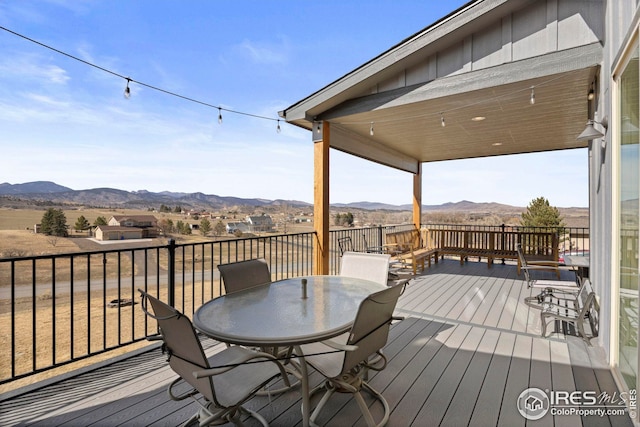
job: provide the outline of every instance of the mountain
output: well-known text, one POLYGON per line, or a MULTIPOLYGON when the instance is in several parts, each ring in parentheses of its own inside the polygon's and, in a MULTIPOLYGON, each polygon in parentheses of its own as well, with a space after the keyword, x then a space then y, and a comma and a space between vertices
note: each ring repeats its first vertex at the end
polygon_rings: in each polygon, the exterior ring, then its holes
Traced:
POLYGON ((37 181, 33 182, 18 184, 0 183, 0 195, 30 194, 46 194, 63 192, 68 191, 73 191, 72 189, 54 183, 49 181, 37 181))
MULTIPOLYGON (((200 192, 190 193, 164 191, 156 193, 145 190, 140 190, 131 192, 112 188, 98 188, 82 190, 75 190, 46 181, 18 184, 0 183, 0 205, 16 205, 16 200, 21 200, 32 204, 45 205, 70 205, 98 207, 141 209, 158 208, 163 204, 169 207, 180 206, 186 209, 234 209, 242 207, 265 208, 276 208, 285 206, 293 208, 312 208, 310 203, 293 200, 270 200, 258 198, 248 199, 205 194, 200 192)), ((496 212, 520 214, 525 208, 495 203, 478 203, 464 200, 455 203, 451 202, 440 205, 423 205, 424 212, 449 212, 453 211, 463 213, 496 212)), ((411 204, 393 205, 375 202, 362 201, 345 204, 332 204, 332 208, 340 210, 358 210, 412 211, 411 204)), ((574 214, 573 210, 582 215, 588 214, 588 208, 562 208, 563 214, 574 214)))
MULTIPOLYGON (((423 205, 423 210, 428 211, 446 211, 469 212, 521 212, 524 208, 492 202, 490 203, 477 203, 464 200, 457 202, 450 202, 439 205, 423 205)), ((391 205, 382 203, 362 201, 364 202, 356 202, 345 204, 332 204, 333 208, 348 209, 382 210, 405 211, 411 211, 413 206, 409 204, 399 205, 391 205)))
POLYGON ((226 197, 215 195, 208 195, 200 192, 192 193, 163 192, 157 193, 141 190, 132 192, 110 188, 98 188, 82 190, 74 190, 49 182, 33 182, 21 184, 13 184, 6 183, 0 184, 0 197, 8 197, 13 201, 17 199, 36 202, 40 204, 65 205, 80 205, 97 207, 124 208, 140 208, 144 209, 152 207, 157 208, 162 204, 172 207, 178 205, 188 209, 215 209, 232 208, 246 206, 257 207, 278 206, 305 207, 312 206, 307 202, 286 200, 246 199, 235 197, 226 197))

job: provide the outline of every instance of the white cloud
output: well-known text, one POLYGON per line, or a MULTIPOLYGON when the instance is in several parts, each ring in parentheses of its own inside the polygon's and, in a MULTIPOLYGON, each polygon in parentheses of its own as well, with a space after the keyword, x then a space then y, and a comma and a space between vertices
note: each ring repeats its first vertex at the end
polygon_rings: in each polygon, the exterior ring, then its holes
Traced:
POLYGON ((28 78, 43 84, 53 83, 61 85, 65 85, 71 79, 66 70, 56 65, 47 63, 46 59, 38 55, 26 54, 13 54, 5 57, 0 62, 0 70, 6 77, 10 76, 17 77, 21 79, 28 78))
POLYGON ((275 44, 264 42, 257 42, 248 40, 244 40, 238 47, 242 53, 250 58, 252 62, 259 64, 286 64, 288 61, 288 47, 286 42, 283 38, 281 44, 275 44))

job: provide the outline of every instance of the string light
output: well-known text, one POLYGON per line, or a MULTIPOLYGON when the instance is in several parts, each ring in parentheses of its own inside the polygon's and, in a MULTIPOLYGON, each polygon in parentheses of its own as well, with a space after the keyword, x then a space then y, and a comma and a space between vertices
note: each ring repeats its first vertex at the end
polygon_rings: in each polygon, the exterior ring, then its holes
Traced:
POLYGON ((157 91, 211 108, 217 108, 219 111, 218 119, 220 123, 222 119, 221 110, 231 113, 264 120, 279 121, 279 119, 235 110, 227 109, 183 95, 160 88, 134 79, 108 69, 92 63, 60 50, 28 37, 0 25, 0 29, 40 46, 97 69, 123 79, 127 81, 124 93, 125 98, 129 99, 131 95, 130 83, 135 83, 153 90, 157 91))
POLYGON ((535 103, 535 95, 534 88, 532 85, 531 89, 530 102, 531 105, 534 105, 535 103))
POLYGON ((127 81, 126 86, 124 92, 124 97, 127 99, 129 99, 131 95, 129 84, 131 80, 130 78, 126 78, 127 81))
POLYGON ((374 136, 374 128, 373 126, 374 122, 371 122, 370 127, 370 132, 369 130, 370 136, 374 136))
POLYGON ((277 130, 276 128, 277 133, 281 133, 280 121, 278 118, 277 123, 277 130))
MULTIPOLYGON (((485 105, 490 102, 495 102, 515 96, 521 97, 523 92, 532 91, 535 96, 534 86, 529 86, 500 94, 492 97, 486 97, 474 102, 471 102, 438 112, 418 112, 414 114, 408 114, 401 117, 395 117, 387 119, 378 119, 377 123, 397 123, 411 121, 424 118, 433 118, 440 114, 440 123, 442 127, 446 126, 444 114, 468 109, 476 106, 485 105)), ((342 125, 363 125, 369 122, 364 120, 358 121, 342 120, 334 120, 331 122, 342 125)), ((535 87, 544 87, 563 78, 563 76, 555 76, 539 83, 535 87)))
POLYGON ((594 99, 595 95, 594 89, 593 86, 593 82, 588 93, 587 99, 590 101, 594 99))

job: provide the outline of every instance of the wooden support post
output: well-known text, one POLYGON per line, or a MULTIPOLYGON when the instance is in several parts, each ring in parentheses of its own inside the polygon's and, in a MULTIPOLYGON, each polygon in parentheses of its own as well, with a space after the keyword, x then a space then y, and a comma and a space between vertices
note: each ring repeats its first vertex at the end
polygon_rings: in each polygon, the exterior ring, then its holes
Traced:
POLYGON ((419 230, 421 225, 421 219, 422 197, 422 164, 418 162, 418 171, 413 177, 413 222, 417 230, 419 230))
POLYGON ((314 122, 313 138, 314 146, 314 230, 317 235, 317 240, 315 238, 313 251, 315 256, 314 269, 314 274, 323 275, 329 274, 329 221, 330 217, 329 206, 329 158, 330 136, 330 127, 329 122, 314 122))

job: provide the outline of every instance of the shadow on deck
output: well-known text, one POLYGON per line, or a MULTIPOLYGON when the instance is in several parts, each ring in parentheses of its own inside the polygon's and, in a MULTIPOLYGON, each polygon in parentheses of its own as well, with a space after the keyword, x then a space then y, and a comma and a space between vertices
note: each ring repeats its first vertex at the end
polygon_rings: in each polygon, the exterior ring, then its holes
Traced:
MULTIPOLYGON (((469 262, 462 266, 456 261, 444 260, 411 281, 398 303, 397 313, 406 319, 393 325, 385 352, 390 362, 385 370, 371 375, 370 384, 382 392, 393 409, 388 426, 511 426, 524 425, 528 422, 517 410, 517 398, 528 387, 558 391, 592 391, 599 395, 619 396, 613 378, 604 360, 601 347, 589 347, 569 330, 558 329, 548 338, 540 338, 540 321, 535 312, 521 302, 532 293, 516 272, 515 265, 495 265, 489 270, 485 263, 469 262)), ((166 386, 176 376, 168 368, 163 355, 155 349, 0 402, 0 425, 85 426, 149 425, 168 426, 179 425, 196 411, 196 405, 189 402, 172 402, 166 392, 166 386)), ((258 411, 274 426, 301 425, 299 393, 296 389, 283 395, 253 398, 247 406, 258 411)), ((528 424, 569 426, 600 425, 631 426, 627 412, 621 415, 548 415, 528 424)), ((364 425, 356 404, 339 395, 331 401, 317 421, 326 425, 364 425)), ((223 345, 206 339, 207 351, 215 351, 223 345)), ((310 379, 312 385, 323 381, 315 372, 310 379)), ((620 410, 619 397, 610 406, 620 410)), ((373 417, 379 414, 374 404, 373 417)), ((563 272, 569 280, 572 272, 563 272)), ((247 425, 257 425, 248 419, 247 425)))

